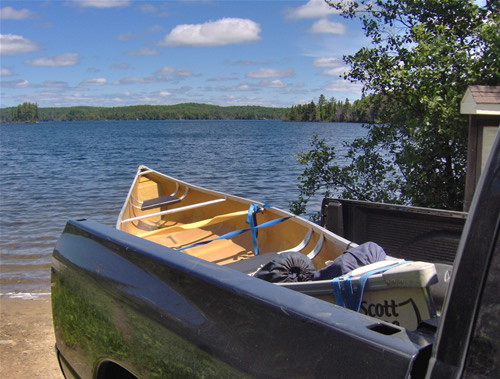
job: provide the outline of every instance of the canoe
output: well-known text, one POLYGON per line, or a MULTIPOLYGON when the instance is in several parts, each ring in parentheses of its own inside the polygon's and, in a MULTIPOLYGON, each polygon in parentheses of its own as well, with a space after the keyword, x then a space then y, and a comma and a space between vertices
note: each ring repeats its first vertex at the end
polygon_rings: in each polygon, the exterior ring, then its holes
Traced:
POLYGON ((145 166, 140 166, 131 186, 117 221, 116 228, 125 232, 172 249, 181 254, 186 254, 266 280, 278 285, 414 330, 421 321, 433 317, 436 313, 429 290, 429 286, 437 282, 436 270, 433 264, 425 262, 409 262, 391 257, 367 265, 332 280, 312 280, 313 273, 324 269, 348 250, 359 246, 355 243, 333 233, 312 222, 270 205, 207 189, 170 177, 145 166), (283 269, 283 256, 287 259, 287 266, 283 269), (281 259, 279 268, 274 264, 281 259))
POLYGON ((135 177, 117 221, 117 229, 182 252, 221 265, 226 265, 258 256, 260 261, 265 260, 265 255, 291 251, 300 252, 311 259, 316 269, 324 267, 326 262, 336 258, 353 245, 352 242, 332 233, 309 221, 277 208, 264 204, 235 196, 206 189, 175 179, 144 166, 140 166, 135 177))

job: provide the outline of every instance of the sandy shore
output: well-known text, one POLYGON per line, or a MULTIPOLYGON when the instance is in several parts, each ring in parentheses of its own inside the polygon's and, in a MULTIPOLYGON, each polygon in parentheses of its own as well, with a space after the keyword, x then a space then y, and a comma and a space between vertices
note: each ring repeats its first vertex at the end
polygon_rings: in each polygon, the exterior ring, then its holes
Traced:
POLYGON ((32 300, 8 298, 0 298, 0 378, 63 378, 59 368, 54 348, 55 342, 53 330, 51 311, 50 296, 43 296, 32 300))

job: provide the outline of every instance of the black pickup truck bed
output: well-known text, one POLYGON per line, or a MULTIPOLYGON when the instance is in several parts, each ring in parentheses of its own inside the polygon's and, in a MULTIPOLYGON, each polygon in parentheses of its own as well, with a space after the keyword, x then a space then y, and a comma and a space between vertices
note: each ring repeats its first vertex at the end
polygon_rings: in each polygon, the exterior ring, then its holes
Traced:
POLYGON ((321 225, 329 230, 350 240, 360 243, 372 241, 382 246, 387 253, 408 260, 421 260, 429 262, 453 264, 467 216, 467 212, 450 211, 434 209, 342 199, 325 198, 322 203, 321 220, 321 225))
MULTIPOLYGON (((54 250, 52 265, 52 303, 58 357, 66 377, 100 378, 123 377, 173 377, 232 378, 236 377, 365 378, 410 378, 500 377, 500 136, 497 137, 465 223, 461 225, 465 215, 456 218, 456 233, 463 228, 454 259, 452 252, 442 259, 446 262, 453 261, 453 269, 441 316, 424 321, 414 332, 327 302, 170 249, 89 220, 74 220, 68 222, 54 250)), ((437 261, 441 260, 438 245, 430 230, 422 235, 432 238, 413 239, 409 241, 432 241, 422 249, 433 250, 437 261)), ((364 215, 358 223, 354 218, 340 224, 347 225, 343 233, 350 233, 349 225, 366 225, 361 230, 370 231, 373 225, 364 215)), ((406 250, 396 243, 393 248, 383 240, 382 244, 391 249, 406 250)), ((385 229, 395 237, 397 224, 385 229)), ((352 217, 342 210, 334 217, 352 217)), ((382 234, 376 233, 366 237, 372 239, 382 234)), ((327 220, 327 228, 335 227, 327 220)))

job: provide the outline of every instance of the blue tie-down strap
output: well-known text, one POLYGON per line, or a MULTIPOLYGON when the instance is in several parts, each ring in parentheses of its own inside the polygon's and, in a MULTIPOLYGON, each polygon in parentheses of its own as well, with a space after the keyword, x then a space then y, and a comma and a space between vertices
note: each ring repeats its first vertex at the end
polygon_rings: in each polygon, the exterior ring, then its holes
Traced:
POLYGON ((224 239, 228 239, 244 233, 250 231, 266 227, 275 225, 287 220, 296 216, 289 216, 280 218, 271 220, 260 225, 254 227, 242 229, 234 231, 228 233, 213 239, 199 242, 191 245, 176 249, 178 251, 182 251, 191 248, 207 244, 214 241, 224 239))
POLYGON ((253 246, 255 255, 259 255, 259 251, 257 239, 258 235, 257 220, 257 213, 262 212, 264 208, 272 206, 268 204, 264 204, 261 208, 258 204, 252 203, 249 208, 246 223, 250 225, 253 246))
POLYGON ((342 290, 341 281, 343 281, 344 285, 345 298, 347 303, 347 308, 359 312, 364 292, 368 278, 373 275, 383 272, 403 264, 410 263, 408 260, 403 262, 399 262, 393 265, 375 269, 364 274, 359 278, 356 293, 354 291, 351 279, 352 275, 349 274, 344 277, 337 277, 332 280, 332 285, 337 305, 344 307, 346 307, 342 290))

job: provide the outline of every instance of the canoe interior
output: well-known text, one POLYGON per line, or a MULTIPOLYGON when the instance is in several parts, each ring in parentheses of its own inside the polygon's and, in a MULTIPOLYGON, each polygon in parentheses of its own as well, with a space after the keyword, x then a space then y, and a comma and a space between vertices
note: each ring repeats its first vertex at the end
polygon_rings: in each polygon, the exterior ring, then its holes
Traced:
MULTIPOLYGON (((117 224, 118 229, 176 250, 203 241, 210 240, 234 231, 250 228, 246 221, 249 207, 253 203, 249 200, 204 189, 182 182, 141 166, 131 187, 117 224)), ((275 225, 258 229, 258 240, 259 254, 275 253, 290 250, 302 243, 309 233, 311 238, 300 253, 309 254, 316 248, 321 247, 320 253, 312 260, 317 270, 324 267, 326 261, 333 260, 345 251, 349 241, 330 233, 310 222, 297 217, 293 217, 275 225)), ((181 251, 208 261, 223 265, 255 256, 251 233, 246 232, 232 238, 217 240, 204 245, 194 247, 181 251)), ((270 207, 256 214, 257 225, 292 215, 287 212, 270 207)))

